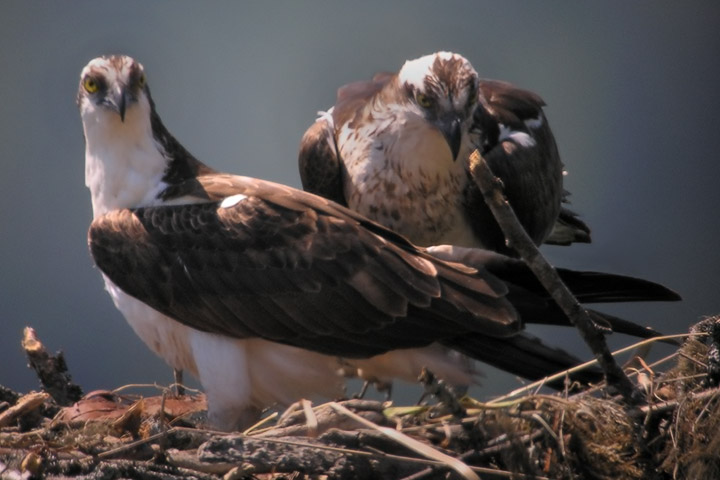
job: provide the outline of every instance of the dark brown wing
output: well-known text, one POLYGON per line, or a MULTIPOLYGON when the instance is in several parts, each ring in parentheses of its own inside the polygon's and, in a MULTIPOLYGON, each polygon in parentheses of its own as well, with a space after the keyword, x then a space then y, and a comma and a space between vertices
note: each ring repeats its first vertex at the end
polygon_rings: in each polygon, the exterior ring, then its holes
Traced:
MULTIPOLYGON (((545 243, 549 244, 566 246, 575 243, 591 243, 591 231, 588 225, 583 222, 574 211, 562 206, 557 220, 549 236, 546 238, 545 243)), ((565 198, 562 202, 566 203, 565 198)))
POLYGON ((343 183, 343 166, 339 156, 335 138, 335 131, 331 123, 331 118, 325 116, 320 118, 306 131, 301 140, 298 161, 301 180, 304 190, 325 197, 347 207, 343 183))
MULTIPOLYGON (((538 95, 505 82, 490 80, 480 80, 481 103, 476 110, 474 128, 482 131, 483 145, 483 155, 493 171, 503 182, 505 192, 519 219, 535 243, 540 244, 548 239, 560 215, 565 194, 562 185, 563 168, 553 134, 543 112, 544 102, 538 95)), ((507 253, 503 235, 485 204, 475 182, 471 180, 465 195, 465 204, 469 211, 474 230, 488 248, 507 253)), ((589 230, 570 210, 563 210, 563 220, 569 220, 584 227, 584 241, 589 241, 589 230)))
POLYGON ((388 82, 395 78, 395 74, 379 73, 371 81, 359 81, 343 86, 338 90, 336 103, 329 114, 323 115, 306 131, 301 140, 298 158, 299 168, 303 189, 310 192, 332 200, 342 205, 347 206, 343 183, 344 175, 344 167, 336 144, 338 128, 344 124, 353 120, 370 98, 377 94, 388 82))
POLYGON ((489 335, 510 335, 522 328, 511 305, 504 299, 505 285, 487 272, 449 264, 418 251, 401 237, 362 219, 347 209, 310 194, 268 182, 225 175, 200 180, 202 184, 216 188, 234 182, 234 198, 220 202, 114 211, 93 221, 89 233, 90 250, 99 268, 122 290, 159 311, 193 328, 238 337, 259 337, 333 355, 364 357, 398 348, 415 347, 474 331, 489 335))
MULTIPOLYGON (((508 287, 507 297, 519 313, 524 323, 560 325, 570 325, 567 318, 550 298, 545 289, 523 261, 485 250, 446 246, 429 247, 427 251, 440 258, 473 267, 479 267, 490 272, 505 282, 508 287)), ((603 303, 657 301, 677 301, 682 298, 671 289, 654 282, 638 278, 615 274, 589 271, 576 271, 558 268, 557 273, 580 303, 603 303)), ((597 311, 590 311, 595 321, 613 331, 645 338, 661 335, 659 332, 632 322, 597 311)))
MULTIPOLYGON (((560 348, 548 346, 541 340, 525 332, 521 332, 513 337, 500 339, 474 334, 466 335, 443 342, 446 346, 507 372, 532 380, 538 380, 555 373, 569 369, 580 364, 581 360, 560 348)), ((602 370, 590 368, 574 373, 569 377, 574 381, 578 381, 582 383, 596 383, 603 379, 602 370)), ((561 389, 564 385, 564 380, 545 384, 551 387, 561 389)))

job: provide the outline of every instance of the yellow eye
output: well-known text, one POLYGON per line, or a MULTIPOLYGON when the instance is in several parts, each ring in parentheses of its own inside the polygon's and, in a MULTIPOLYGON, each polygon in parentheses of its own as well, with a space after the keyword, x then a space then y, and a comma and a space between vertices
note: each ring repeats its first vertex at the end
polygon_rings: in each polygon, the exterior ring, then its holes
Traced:
POLYGON ((83 82, 83 86, 87 92, 92 94, 93 93, 97 92, 99 90, 99 86, 97 81, 91 77, 87 77, 83 82))
POLYGON ((424 94, 420 93, 419 92, 416 96, 416 100, 419 105, 424 108, 429 108, 431 107, 433 103, 432 99, 428 96, 424 94))
POLYGON ((141 73, 140 78, 139 76, 138 84, 140 88, 144 88, 144 87, 146 83, 146 77, 144 73, 141 73))

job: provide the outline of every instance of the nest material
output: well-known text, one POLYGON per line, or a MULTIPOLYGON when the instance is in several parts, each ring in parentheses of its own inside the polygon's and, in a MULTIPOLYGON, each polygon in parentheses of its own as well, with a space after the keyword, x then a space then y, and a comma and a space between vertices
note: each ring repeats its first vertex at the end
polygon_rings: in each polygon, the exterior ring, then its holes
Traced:
POLYGON ((167 389, 162 395, 144 397, 117 392, 94 392, 63 408, 49 393, 32 393, 21 396, 0 387, 0 478, 137 478, 160 479, 193 478, 327 478, 534 478, 569 479, 720 478, 720 407, 715 357, 720 320, 712 317, 693 328, 693 333, 675 353, 658 363, 671 366, 664 375, 654 373, 658 366, 641 365, 633 378, 647 390, 648 405, 630 408, 601 386, 572 395, 519 394, 484 404, 469 398, 457 399, 437 380, 425 378, 426 385, 441 401, 431 406, 395 407, 369 400, 333 402, 313 407, 304 400, 279 418, 272 417, 244 434, 215 432, 201 428, 205 401, 201 394, 177 397, 167 389))

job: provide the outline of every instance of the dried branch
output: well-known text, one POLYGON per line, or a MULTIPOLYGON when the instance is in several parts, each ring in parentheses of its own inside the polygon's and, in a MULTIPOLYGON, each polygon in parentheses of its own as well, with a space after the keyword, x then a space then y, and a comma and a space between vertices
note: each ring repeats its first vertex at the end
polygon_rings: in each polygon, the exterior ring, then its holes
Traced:
POLYGON ((23 334, 22 346, 31 366, 36 373, 44 389, 55 401, 58 405, 67 406, 79 400, 82 396, 82 389, 72 382, 63 354, 59 352, 56 356, 49 354, 44 346, 37 337, 33 328, 25 327, 23 334))
POLYGON ((544 258, 523 228, 502 191, 502 183, 492 172, 489 166, 476 149, 470 156, 470 172, 480 189, 487 204, 504 233, 508 246, 519 254, 554 300, 567 316, 569 320, 578 330, 598 361, 605 374, 608 384, 616 388, 627 402, 632 405, 640 404, 644 399, 642 393, 636 389, 625 373, 615 361, 607 346, 603 333, 561 280, 554 269, 544 258))
POLYGON ((20 398, 17 403, 13 406, 0 413, 0 427, 10 425, 19 418, 39 408, 44 402, 51 397, 45 393, 30 393, 20 398))
POLYGON ((366 427, 374 429, 382 433, 415 452, 426 457, 446 464, 450 469, 454 470, 464 478, 471 480, 479 480, 478 475, 466 464, 454 457, 449 456, 398 431, 387 427, 381 427, 352 412, 338 403, 332 402, 329 404, 336 410, 351 418, 366 427))
MULTIPOLYGON (((138 399, 136 395, 98 392, 53 415, 57 408, 47 393, 28 395, 0 412, 6 427, 0 427, 0 478, 142 478, 162 480, 255 478, 269 480, 284 476, 299 480, 320 477, 330 480, 392 478, 411 480, 438 478, 460 478, 458 465, 483 478, 525 478, 575 480, 587 478, 611 478, 615 480, 638 480, 645 478, 720 478, 720 464, 716 459, 720 440, 720 388, 708 388, 709 356, 714 355, 712 332, 720 317, 702 321, 677 352, 631 373, 648 372, 648 405, 628 409, 617 396, 587 394, 588 390, 572 396, 534 394, 494 403, 461 398, 454 416, 443 406, 391 407, 379 401, 357 400, 313 406, 302 401, 279 421, 267 420, 268 428, 245 435, 211 431, 198 427, 187 413, 207 408, 201 396, 178 399, 155 396, 138 399), (184 426, 166 426, 164 419, 181 419, 184 426), (663 373, 656 366, 672 360, 675 365, 663 373), (308 437, 308 426, 317 425, 317 438, 308 437)), ((455 401, 451 392, 439 392, 447 401, 455 401)))

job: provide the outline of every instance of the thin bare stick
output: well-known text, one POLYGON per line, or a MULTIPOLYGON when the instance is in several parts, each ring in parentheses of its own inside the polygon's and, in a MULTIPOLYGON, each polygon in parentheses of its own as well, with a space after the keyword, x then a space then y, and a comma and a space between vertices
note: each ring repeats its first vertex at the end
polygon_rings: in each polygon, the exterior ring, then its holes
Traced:
POLYGON ((545 259, 523 228, 503 193, 501 181, 495 176, 487 163, 476 149, 470 156, 470 171, 480 189, 487 204, 505 236, 508 246, 518 253, 571 322, 578 330, 598 361, 605 374, 609 385, 615 387, 629 404, 634 405, 643 402, 643 395, 633 384, 615 360, 607 346, 604 335, 586 311, 562 281, 555 270, 545 259))
POLYGON ((301 405, 305 416, 307 429, 307 436, 313 438, 317 437, 318 433, 318 419, 313 410, 312 405, 310 401, 306 399, 301 399, 301 405))
POLYGON ((661 413, 678 408, 681 403, 690 400, 700 400, 708 398, 711 398, 720 394, 720 389, 717 388, 713 389, 691 394, 679 400, 669 400, 641 406, 635 409, 628 411, 628 415, 634 417, 644 416, 649 413, 661 413))
POLYGON ((115 455, 135 448, 142 445, 151 443, 157 439, 164 437, 175 431, 174 427, 164 431, 160 432, 145 438, 122 445, 113 449, 97 454, 97 459, 106 459, 111 457, 115 455))
MULTIPOLYGON (((116 388, 112 390, 112 393, 119 394, 119 393, 129 389, 142 389, 147 388, 159 390, 161 392, 167 391, 177 385, 175 383, 165 386, 155 383, 150 384, 127 384, 116 388)), ((192 388, 182 384, 183 389, 191 392, 195 394, 200 394, 203 392, 201 390, 192 388)))
MULTIPOLYGON (((599 360, 593 359, 569 369, 562 371, 529 384, 514 390, 506 394, 488 401, 487 404, 493 404, 500 403, 517 396, 526 394, 531 391, 550 382, 561 379, 578 371, 588 368, 597 364, 599 360)), ((670 339, 685 338, 692 336, 704 336, 707 334, 698 334, 686 333, 684 334, 678 334, 654 337, 640 341, 629 346, 613 351, 611 355, 616 356, 645 345, 670 339)))
POLYGON ((0 413, 0 428, 11 424, 18 418, 40 407, 44 402, 50 398, 50 395, 46 393, 30 393, 20 398, 16 404, 0 413))
POLYGON ((337 411, 351 418, 361 424, 367 427, 378 431, 382 433, 408 448, 428 458, 441 462, 468 480, 480 480, 480 478, 468 465, 456 458, 445 454, 396 430, 386 427, 382 427, 358 415, 341 405, 335 402, 330 402, 330 406, 337 411))
MULTIPOLYGON (((437 467, 448 467, 446 462, 432 459, 411 457, 386 453, 375 449, 368 451, 338 447, 328 445, 298 441, 280 437, 248 437, 248 440, 253 441, 282 444, 300 447, 304 447, 357 456, 372 458, 384 458, 400 462, 412 463, 437 467)), ((529 478, 540 480, 550 480, 545 477, 539 477, 484 467, 468 466, 472 471, 507 478, 516 478, 520 479, 529 478)), ((226 432, 221 432, 224 436, 232 438, 238 436, 235 434, 230 434, 226 432)), ((178 430, 193 430, 183 427, 178 427, 178 430)))

